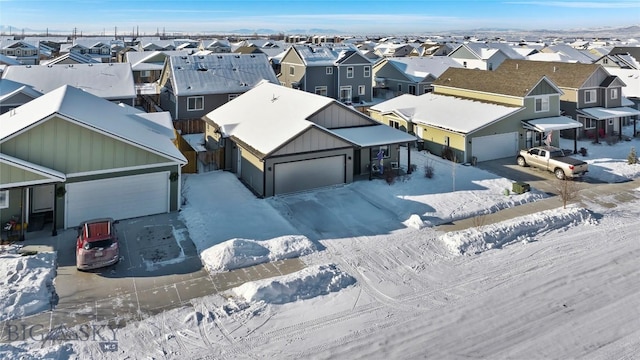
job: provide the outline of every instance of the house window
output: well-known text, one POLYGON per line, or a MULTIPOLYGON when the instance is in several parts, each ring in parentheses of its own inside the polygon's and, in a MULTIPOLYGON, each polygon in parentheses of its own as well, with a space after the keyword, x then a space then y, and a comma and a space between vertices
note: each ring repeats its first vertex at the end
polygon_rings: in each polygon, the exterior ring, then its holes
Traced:
POLYGON ((595 103, 597 99, 596 98, 596 90, 594 89, 590 89, 592 90, 586 90, 585 93, 584 99, 585 103, 595 103))
POLYGON ((294 66, 290 66, 289 69, 289 75, 291 76, 295 75, 295 68, 294 66))
POLYGON ((333 73, 333 67, 326 67, 326 75, 332 75, 333 73))
POLYGON ((608 64, 608 59, 606 58, 603 59, 603 64, 608 64))
POLYGON ((151 73, 151 71, 149 70, 144 70, 140 72, 140 75, 142 78, 146 78, 150 77, 151 73))
POLYGON ((203 105, 204 101, 204 97, 202 96, 196 96, 192 97, 188 97, 187 100, 187 110, 190 111, 194 111, 203 110, 204 106, 203 105))
POLYGON ((549 97, 539 97, 535 98, 535 112, 545 112, 549 111, 549 97))
POLYGON ((395 129, 399 129, 400 125, 398 121, 390 120, 389 121, 389 126, 395 128, 395 129))
POLYGON ((349 78, 353 78, 354 76, 354 68, 352 67, 347 67, 347 73, 346 77, 349 78))
POLYGON ((416 86, 411 84, 409 85, 408 86, 408 93, 414 95, 416 95, 416 86))
POLYGON ((365 66, 364 69, 364 76, 365 78, 369 78, 371 74, 371 70, 370 66, 365 66))
POLYGON ((613 100, 617 99, 618 97, 618 89, 611 89, 610 95, 610 99, 613 100))
POLYGON ((228 97, 228 101, 230 101, 236 98, 242 94, 229 94, 228 97))
POLYGON ((0 209, 8 208, 9 206, 9 190, 0 190, 0 209))
POLYGON ((358 88, 358 95, 360 96, 365 95, 366 89, 367 88, 363 85, 359 85, 358 88))
POLYGON ((597 120, 588 118, 586 119, 585 120, 585 129, 595 129, 596 127, 596 121, 597 120))
POLYGON ((397 89, 398 93, 402 93, 402 84, 398 84, 397 89))
POLYGON ((491 71, 493 70, 493 65, 492 63, 488 63, 488 70, 491 71))
POLYGON ((315 89, 315 94, 321 95, 323 96, 327 96, 327 86, 316 86, 315 89))
POLYGON ((444 138, 444 142, 443 142, 446 147, 449 147, 450 145, 450 138, 449 136, 445 136, 444 138))
POLYGON ((467 63, 465 60, 463 63, 463 67, 466 68, 467 68, 467 63))

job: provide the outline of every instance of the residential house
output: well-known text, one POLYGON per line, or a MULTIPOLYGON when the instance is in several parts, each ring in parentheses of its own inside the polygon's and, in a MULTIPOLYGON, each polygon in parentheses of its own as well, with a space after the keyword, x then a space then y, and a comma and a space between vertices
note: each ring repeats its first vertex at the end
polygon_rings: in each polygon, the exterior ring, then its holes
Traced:
POLYGON ((79 38, 74 40, 72 44, 63 44, 60 49, 60 54, 63 54, 73 52, 83 55, 91 56, 99 62, 104 63, 110 63, 112 59, 111 39, 107 38, 79 38))
POLYGON ((48 60, 41 60, 39 64, 43 66, 48 65, 57 65, 80 64, 97 64, 102 62, 97 60, 93 57, 88 54, 82 54, 78 52, 70 52, 48 60))
POLYGON ((109 217, 121 219, 175 211, 180 208, 181 167, 186 164, 186 160, 175 146, 173 129, 154 121, 161 113, 147 114, 126 105, 116 104, 69 85, 64 85, 0 116, 0 188, 6 201, 0 207, 0 220, 3 224, 15 215, 27 224, 38 218, 52 222, 52 229, 73 227, 88 219, 109 217))
MULTIPOLYGON (((496 70, 508 76, 517 76, 521 73, 527 73, 537 76, 545 76, 560 88, 563 93, 561 97, 561 109, 563 114, 579 121, 583 126, 576 136, 592 138, 596 141, 603 137, 615 135, 621 138, 621 127, 633 119, 637 119, 638 110, 628 107, 634 104, 623 96, 622 91, 625 84, 619 77, 611 75, 604 67, 598 64, 569 63, 559 62, 544 62, 520 60, 510 60, 505 62, 496 70)), ((569 131, 565 136, 574 136, 569 131)))
POLYGON ((330 98, 269 83, 263 82, 232 101, 217 108, 204 117, 206 124, 206 146, 210 149, 224 149, 224 164, 219 164, 220 168, 234 172, 244 184, 258 196, 265 197, 328 186, 350 183, 361 175, 369 175, 370 178, 388 168, 396 170, 400 167, 400 145, 407 145, 415 141, 415 137, 380 124, 353 108, 330 98))
POLYGON ((281 84, 287 87, 301 90, 329 97, 345 103, 368 103, 372 101, 372 63, 353 46, 329 46, 293 45, 287 51, 280 63, 281 71, 278 77, 281 84))
MULTIPOLYGON (((509 77, 497 72, 475 69, 449 68, 433 83, 434 92, 414 97, 407 95, 375 105, 370 110, 372 117, 393 127, 405 128, 424 142, 424 148, 432 152, 457 161, 473 163, 500 158, 516 156, 518 150, 541 144, 546 134, 552 131, 580 127, 579 123, 567 117, 560 116, 560 96, 563 92, 544 76, 539 76, 522 73, 509 77)), ((558 145, 557 131, 552 143, 558 145)))
POLYGON ((599 56, 596 56, 587 50, 585 49, 577 49, 569 45, 565 44, 553 44, 555 45, 550 45, 540 50, 540 52, 547 53, 558 53, 563 55, 573 60, 569 62, 576 62, 586 64, 590 64, 597 60, 599 56))
POLYGON ((218 39, 214 39, 210 40, 202 40, 198 50, 205 50, 210 51, 213 53, 228 53, 232 52, 232 48, 230 43, 226 40, 218 39))
POLYGON ((0 114, 3 114, 8 111, 23 105, 28 102, 42 95, 43 94, 35 90, 30 86, 19 83, 6 79, 0 79, 0 114))
POLYGON ((378 56, 382 58, 387 57, 400 57, 409 56, 417 46, 409 44, 403 43, 381 43, 375 46, 374 51, 378 56))
POLYGON ((12 58, 24 65, 37 65, 39 62, 39 48, 28 42, 19 40, 3 39, 0 38, 0 55, 12 58))
POLYGON ((250 89, 261 81, 266 80, 273 83, 279 83, 266 55, 260 54, 232 54, 215 54, 198 56, 194 55, 186 56, 170 56, 165 63, 159 83, 160 89, 160 107, 171 113, 174 120, 183 120, 198 119, 250 89))
POLYGON ((136 94, 131 67, 128 63, 98 63, 94 64, 42 65, 33 66, 29 65, 8 67, 3 73, 2 78, 27 85, 42 93, 47 93, 64 85, 72 85, 104 99, 117 103, 121 102, 131 106, 135 105, 136 94))
POLYGON ((459 45, 447 55, 459 63, 465 68, 487 70, 495 70, 505 59, 522 59, 525 57, 514 50, 511 45, 504 43, 494 43, 468 42, 459 45))
POLYGON ((412 57, 388 58, 384 58, 372 66, 373 78, 373 98, 388 99, 405 93, 414 95, 418 95, 432 91, 431 85, 444 71, 450 67, 463 67, 458 62, 448 57, 412 57))
POLYGON ((145 95, 158 94, 159 88, 157 83, 160 78, 166 59, 171 56, 185 56, 189 54, 187 50, 179 51, 144 51, 142 52, 132 51, 125 53, 125 62, 131 65, 132 72, 137 94, 145 95))

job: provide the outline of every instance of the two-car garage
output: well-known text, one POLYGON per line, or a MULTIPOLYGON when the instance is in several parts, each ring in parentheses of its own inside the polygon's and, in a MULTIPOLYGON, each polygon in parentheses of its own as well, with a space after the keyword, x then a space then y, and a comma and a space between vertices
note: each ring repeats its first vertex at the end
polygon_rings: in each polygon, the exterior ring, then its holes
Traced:
POLYGON ((519 149, 518 136, 518 132, 510 132, 491 135, 475 137, 472 138, 472 156, 475 157, 477 162, 492 160, 516 155, 519 149))
POLYGON ((295 161, 279 163, 275 163, 273 167, 274 185, 274 195, 296 192, 309 189, 346 183, 346 159, 344 154, 340 155, 295 161))

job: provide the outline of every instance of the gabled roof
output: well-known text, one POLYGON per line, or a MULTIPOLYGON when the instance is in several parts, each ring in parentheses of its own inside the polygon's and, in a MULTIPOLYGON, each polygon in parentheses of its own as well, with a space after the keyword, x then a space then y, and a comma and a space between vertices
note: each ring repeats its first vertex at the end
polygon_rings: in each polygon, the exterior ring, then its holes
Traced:
POLYGON ((551 45, 546 48, 551 51, 560 53, 571 58, 580 63, 587 64, 591 64, 596 57, 591 55, 587 52, 582 51, 574 48, 569 45, 563 44, 557 44, 555 45, 551 45))
MULTIPOLYGON (((465 47, 479 59, 485 60, 489 58, 499 51, 503 53, 507 57, 511 59, 523 59, 524 56, 515 51, 511 45, 504 43, 489 43, 473 42, 469 42, 460 45, 459 47, 465 47)), ((452 54, 457 51, 457 47, 452 53, 452 54)))
POLYGON ((394 114, 406 120, 465 134, 478 130, 509 115, 521 111, 523 107, 513 107, 470 100, 449 96, 429 93, 418 96, 405 94, 370 107, 370 108, 383 114, 394 114))
POLYGON ((57 65, 65 61, 69 60, 74 62, 77 64, 89 64, 89 63, 93 64, 100 63, 100 62, 96 60, 88 54, 82 54, 75 52, 69 52, 50 60, 46 61, 41 61, 40 65, 57 65))
POLYGON ((185 56, 189 54, 189 51, 185 50, 173 50, 175 51, 167 50, 159 50, 155 51, 127 52, 125 56, 126 58, 126 62, 130 63, 133 71, 154 70, 162 70, 167 57, 174 56, 185 56))
POLYGON ((7 56, 0 54, 0 64, 13 65, 21 65, 23 64, 14 57, 7 56))
POLYGON ((237 138, 252 147, 261 154, 266 155, 276 150, 283 144, 302 132, 316 125, 307 119, 312 115, 333 103, 341 104, 334 99, 269 83, 263 82, 240 96, 210 112, 203 118, 211 120, 219 128, 221 133, 227 136, 237 138))
POLYGON ((36 65, 10 66, 4 71, 2 78, 20 82, 32 86, 35 90, 46 93, 68 84, 105 99, 111 99, 134 98, 136 95, 131 67, 128 63, 99 63, 93 64, 48 65, 44 66, 36 65))
POLYGON ((279 82, 265 54, 230 54, 216 54, 197 56, 170 56, 169 61, 171 72, 173 90, 177 96, 236 93, 244 93, 263 80, 275 83, 279 82))
POLYGON ((134 113, 131 107, 123 107, 79 89, 68 85, 65 85, 0 116, 0 143, 1 143, 56 115, 94 130, 163 156, 174 162, 185 164, 186 160, 167 135, 159 130, 144 117, 134 113))
POLYGON ((424 80, 427 76, 431 75, 434 79, 438 77, 446 70, 450 67, 461 68, 463 67, 453 59, 448 57, 439 56, 437 57, 393 57, 387 58, 381 61, 386 61, 403 73, 414 82, 419 82, 424 80))
POLYGON ((531 61, 523 60, 516 60, 506 59, 494 72, 503 73, 506 75, 512 75, 525 72, 537 76, 545 76, 555 83, 558 87, 578 89, 602 66, 597 64, 568 63, 562 62, 531 61))
MULTIPOLYGON (((618 76, 627 86, 623 87, 621 91, 625 97, 631 97, 640 98, 640 70, 629 69, 607 68, 607 70, 610 74, 618 76)), ((626 106, 623 101, 623 106, 626 106)))
POLYGON ((293 45, 293 48, 298 54, 306 66, 332 66, 337 64, 352 55, 358 50, 352 45, 319 46, 305 45, 293 45))
POLYGON ((6 79, 0 79, 0 104, 7 99, 8 99, 18 93, 23 93, 33 98, 37 98, 43 94, 35 90, 30 86, 6 79))
POLYGON ((44 179, 28 181, 24 183, 3 184, 3 187, 14 187, 28 185, 56 182, 62 182, 66 181, 66 175, 58 171, 14 157, 6 154, 0 153, 0 162, 8 165, 17 168, 36 174, 42 177, 44 179))
POLYGON ((460 68, 448 68, 432 85, 439 86, 470 90, 474 91, 518 97, 525 97, 542 81, 547 81, 560 94, 563 92, 559 89, 544 76, 534 72, 523 71, 503 72, 474 69, 460 68))

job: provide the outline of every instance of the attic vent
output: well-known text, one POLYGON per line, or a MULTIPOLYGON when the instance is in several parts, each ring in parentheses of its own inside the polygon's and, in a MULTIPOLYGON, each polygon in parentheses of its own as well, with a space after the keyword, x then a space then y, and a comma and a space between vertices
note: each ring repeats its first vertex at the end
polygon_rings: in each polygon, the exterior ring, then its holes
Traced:
POLYGON ((69 64, 69 67, 73 67, 73 64, 69 64))
POLYGON ((47 67, 52 68, 52 65, 50 64, 48 65, 47 66, 47 67))
POLYGON ((204 56, 199 56, 199 59, 204 59, 204 56))
POLYGON ((181 56, 181 59, 186 60, 187 58, 187 56, 181 56))
POLYGON ((231 69, 234 71, 237 71, 237 69, 235 68, 231 69))
POLYGON ((176 67, 177 70, 181 70, 184 69, 180 66, 176 67))
POLYGON ((224 57, 220 55, 217 56, 218 59, 222 59, 224 57))
POLYGON ((251 58, 255 58, 255 55, 251 54, 250 56, 251 58))
POLYGON ((31 65, 26 65, 26 68, 31 68, 31 65))
POLYGON ((235 58, 240 58, 240 56, 238 55, 234 55, 235 58))

